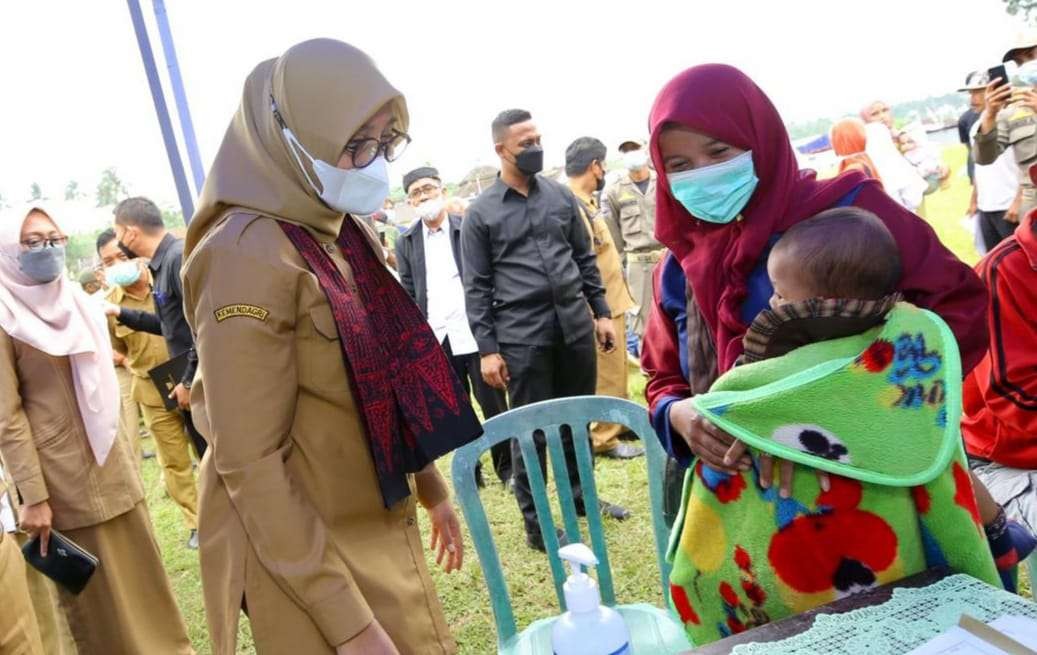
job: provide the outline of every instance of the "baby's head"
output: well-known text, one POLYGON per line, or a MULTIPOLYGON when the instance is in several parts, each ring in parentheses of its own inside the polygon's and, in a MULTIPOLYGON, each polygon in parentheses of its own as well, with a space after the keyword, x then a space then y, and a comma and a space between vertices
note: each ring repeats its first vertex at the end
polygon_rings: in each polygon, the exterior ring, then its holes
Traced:
POLYGON ((828 210, 797 224, 784 233, 772 250, 767 262, 768 274, 775 291, 770 302, 772 308, 813 298, 879 299, 895 292, 901 273, 901 260, 895 239, 883 222, 874 213, 855 207, 846 207, 828 210))

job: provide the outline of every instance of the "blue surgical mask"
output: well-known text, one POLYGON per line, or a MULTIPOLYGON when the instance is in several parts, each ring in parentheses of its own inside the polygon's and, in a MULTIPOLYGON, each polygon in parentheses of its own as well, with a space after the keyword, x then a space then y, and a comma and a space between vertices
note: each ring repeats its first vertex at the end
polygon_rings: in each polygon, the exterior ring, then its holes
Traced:
POLYGON ((724 224, 732 222, 743 210, 755 190, 759 180, 755 174, 751 150, 725 162, 702 168, 668 174, 667 177, 672 196, 696 218, 711 223, 724 224))
POLYGON ((34 281, 41 284, 52 282, 60 276, 64 268, 65 260, 65 245, 44 247, 37 250, 22 251, 18 258, 20 270, 27 276, 34 281))
POLYGON ((1037 86, 1037 59, 1023 64, 1017 68, 1015 72, 1009 74, 1011 83, 1016 86, 1027 87, 1032 87, 1037 86))
POLYGON ((125 261, 113 265, 105 269, 105 276, 109 285, 116 285, 124 287, 132 286, 140 279, 141 273, 141 269, 135 261, 125 261))

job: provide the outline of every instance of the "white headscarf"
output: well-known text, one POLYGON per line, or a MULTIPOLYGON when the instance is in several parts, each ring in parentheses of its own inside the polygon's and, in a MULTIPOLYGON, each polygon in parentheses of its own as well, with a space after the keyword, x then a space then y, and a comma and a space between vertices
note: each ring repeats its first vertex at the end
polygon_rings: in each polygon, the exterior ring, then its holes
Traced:
POLYGON ((872 160, 882 181, 886 193, 903 206, 914 213, 921 204, 928 184, 917 172, 914 166, 910 164, 893 143, 891 133, 885 125, 879 122, 873 122, 866 125, 866 153, 872 160))
POLYGON ((103 465, 114 443, 120 407, 120 393, 113 363, 113 354, 103 309, 63 274, 51 282, 42 284, 34 281, 21 271, 19 263, 21 229, 31 213, 42 213, 57 227, 53 217, 39 205, 31 205, 20 210, 3 212, 0 216, 0 328, 12 338, 56 357, 69 356, 78 407, 97 464, 103 465))

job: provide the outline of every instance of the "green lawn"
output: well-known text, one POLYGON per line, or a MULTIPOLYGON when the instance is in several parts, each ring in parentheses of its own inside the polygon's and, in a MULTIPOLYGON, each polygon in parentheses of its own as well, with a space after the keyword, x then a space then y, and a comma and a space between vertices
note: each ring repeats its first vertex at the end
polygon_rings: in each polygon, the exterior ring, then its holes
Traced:
MULTIPOLYGON (((650 528, 644 459, 626 463, 603 460, 597 463, 596 477, 601 497, 626 505, 634 511, 634 518, 623 523, 605 523, 619 602, 662 601, 650 528)), ((519 626, 558 611, 546 559, 526 547, 514 498, 499 486, 493 485, 481 492, 508 581, 519 626)), ((209 653, 196 554, 183 548, 186 535, 179 512, 160 487, 155 459, 144 464, 144 478, 148 493, 148 500, 170 577, 198 653, 209 653)), ((482 582, 480 570, 470 542, 466 541, 466 561, 463 570, 447 576, 438 571, 430 558, 429 565, 446 610, 447 619, 462 653, 483 654, 494 651, 495 632, 488 594, 482 582)), ((927 216, 942 240, 963 260, 973 264, 978 258, 969 235, 958 224, 968 205, 970 189, 967 179, 957 174, 964 164, 966 151, 961 146, 946 149, 944 158, 954 169, 951 188, 928 198, 927 216)), ((631 378, 631 397, 643 403, 644 379, 636 375, 631 378)), ((252 653, 251 640, 246 623, 242 620, 239 653, 252 653)), ((449 456, 438 464, 449 479, 449 456)), ((427 522, 422 512, 421 525, 427 535, 427 522)), ((145 450, 153 449, 147 440, 145 450)))

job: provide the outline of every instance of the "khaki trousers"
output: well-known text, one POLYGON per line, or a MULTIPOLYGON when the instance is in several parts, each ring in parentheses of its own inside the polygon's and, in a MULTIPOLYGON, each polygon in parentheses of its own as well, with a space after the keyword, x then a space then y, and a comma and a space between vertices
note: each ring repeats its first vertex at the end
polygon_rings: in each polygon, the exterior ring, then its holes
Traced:
MULTIPOLYGON (((638 306, 637 313, 634 317, 632 329, 637 336, 640 344, 643 339, 646 325, 653 303, 653 271, 658 262, 644 262, 628 261, 627 271, 628 279, 628 286, 633 297, 638 306)), ((617 335, 619 342, 625 351, 626 337, 625 332, 621 335, 617 335)))
POLYGON ((0 655, 44 655, 42 642, 27 584, 26 567, 23 557, 13 536, 5 533, 0 528, 0 655))
POLYGON ((157 460, 162 470, 162 479, 169 496, 180 508, 189 531, 197 528, 197 513, 198 497, 196 484, 192 469, 191 442, 185 431, 183 416, 177 412, 141 404, 141 408, 145 424, 154 439, 157 460))
POLYGON ((139 405, 132 397, 133 374, 123 366, 116 366, 115 368, 120 390, 121 407, 118 431, 118 438, 125 441, 133 454, 135 466, 138 471, 142 460, 142 456, 139 431, 140 417, 139 405))
MULTIPOLYGON (((596 395, 628 399, 628 379, 627 353, 625 347, 626 317, 622 315, 612 319, 617 338, 616 348, 610 353, 604 353, 600 348, 596 349, 597 363, 596 395)), ((591 427, 592 444, 595 454, 613 450, 619 444, 618 435, 627 430, 624 425, 607 423, 594 423, 591 427)))
POLYGON ((153 532, 146 505, 143 500, 130 511, 95 526, 63 531, 66 536, 99 558, 100 564, 84 590, 77 597, 59 588, 59 595, 80 655, 193 655, 185 624, 174 597, 153 532))

